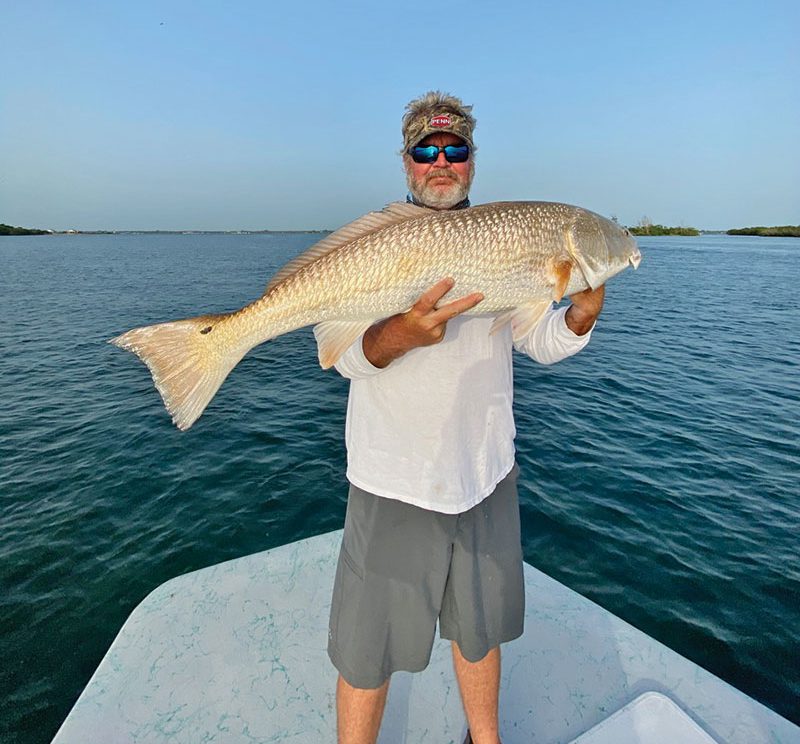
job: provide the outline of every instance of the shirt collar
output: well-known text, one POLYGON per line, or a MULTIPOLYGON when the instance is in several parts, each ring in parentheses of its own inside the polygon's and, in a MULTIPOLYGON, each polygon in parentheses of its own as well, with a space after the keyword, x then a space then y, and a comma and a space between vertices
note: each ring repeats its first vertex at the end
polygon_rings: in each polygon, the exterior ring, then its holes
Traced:
MULTIPOLYGON (((470 207, 470 202, 468 197, 467 197, 447 210, 441 210, 444 211, 450 211, 462 209, 470 207)), ((421 203, 414 199, 414 198, 411 194, 407 194, 406 201, 408 203, 412 203, 418 206, 425 207, 427 208, 427 205, 421 203)))

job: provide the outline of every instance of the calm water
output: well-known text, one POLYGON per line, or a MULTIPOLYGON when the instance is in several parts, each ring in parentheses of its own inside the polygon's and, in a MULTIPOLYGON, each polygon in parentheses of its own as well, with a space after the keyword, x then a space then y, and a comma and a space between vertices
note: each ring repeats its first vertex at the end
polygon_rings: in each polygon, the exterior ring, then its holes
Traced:
MULTIPOLYGON (((248 236, 66 236, 0 238, 0 383, 0 739, 4 742, 49 742, 129 613, 151 589, 174 575, 341 527, 345 501, 343 430, 347 383, 317 366, 312 335, 305 329, 257 348, 237 367, 194 429, 182 435, 170 424, 143 364, 104 340, 135 325, 236 308, 260 294, 271 272, 316 239, 309 234, 248 236)), ((603 317, 587 350, 551 368, 518 358, 516 402, 525 559, 800 724, 800 447, 799 310, 800 240, 712 237, 642 239, 643 265, 612 280, 603 317)))

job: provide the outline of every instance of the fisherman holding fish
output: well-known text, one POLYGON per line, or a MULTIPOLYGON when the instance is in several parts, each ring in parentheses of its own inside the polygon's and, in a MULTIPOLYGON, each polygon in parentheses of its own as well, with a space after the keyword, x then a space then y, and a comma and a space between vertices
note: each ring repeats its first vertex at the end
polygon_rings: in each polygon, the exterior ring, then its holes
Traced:
POLYGON ((523 633, 524 597, 514 442, 512 348, 550 365, 583 349, 602 307, 604 282, 641 259, 635 240, 617 224, 581 207, 551 202, 499 202, 470 207, 468 197, 475 164, 471 108, 452 96, 431 92, 410 103, 403 119, 403 157, 410 197, 366 215, 327 236, 276 272, 263 295, 239 310, 134 328, 110 341, 145 361, 174 423, 185 432, 199 418, 233 368, 253 347, 298 328, 314 324, 320 364, 350 378, 346 431, 350 491, 332 601, 328 652, 339 673, 337 701, 339 742, 349 744, 376 740, 391 674, 397 670, 420 671, 428 664, 437 621, 441 636, 451 640, 455 670, 473 741, 497 743, 500 644, 523 633), (565 295, 573 301, 568 307, 553 308, 565 295))
MULTIPOLYGON (((351 381, 346 431, 350 488, 344 532, 333 593, 328 652, 340 674, 336 688, 339 744, 364 744, 377 738, 391 674, 396 670, 419 671, 428 665, 438 619, 441 637, 451 640, 455 672, 469 726, 468 742, 497 744, 501 645, 523 633, 524 593, 512 408, 512 345, 543 364, 558 362, 586 347, 603 303, 604 285, 573 294, 571 306, 554 310, 550 302, 531 331, 513 340, 510 324, 491 334, 493 318, 461 315, 481 303, 481 292, 450 300, 453 279, 443 276, 407 311, 374 324, 337 360, 336 369, 351 381)), ((411 203, 434 210, 466 210, 475 166, 472 109, 453 96, 431 92, 409 103, 403 121, 403 157, 411 203)))

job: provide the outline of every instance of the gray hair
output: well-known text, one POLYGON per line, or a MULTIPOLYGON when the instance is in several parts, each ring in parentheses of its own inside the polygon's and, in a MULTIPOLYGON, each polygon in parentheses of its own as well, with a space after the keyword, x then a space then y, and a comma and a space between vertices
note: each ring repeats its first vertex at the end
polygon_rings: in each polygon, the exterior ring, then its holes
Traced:
POLYGON ((473 131, 476 125, 476 119, 471 115, 472 105, 465 105, 459 98, 437 90, 430 91, 408 103, 402 120, 403 146, 404 153, 430 134, 440 132, 450 132, 462 139, 474 150, 473 131))

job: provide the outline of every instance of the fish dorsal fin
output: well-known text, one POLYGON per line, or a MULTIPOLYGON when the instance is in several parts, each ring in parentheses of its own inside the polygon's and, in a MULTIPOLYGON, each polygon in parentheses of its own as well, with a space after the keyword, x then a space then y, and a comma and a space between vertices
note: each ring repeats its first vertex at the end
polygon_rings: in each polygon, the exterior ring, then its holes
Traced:
POLYGON ((267 287, 267 292, 291 275, 325 255, 348 243, 389 226, 431 214, 434 210, 404 202, 392 202, 380 211, 371 212, 338 229, 286 264, 272 277, 267 287))

